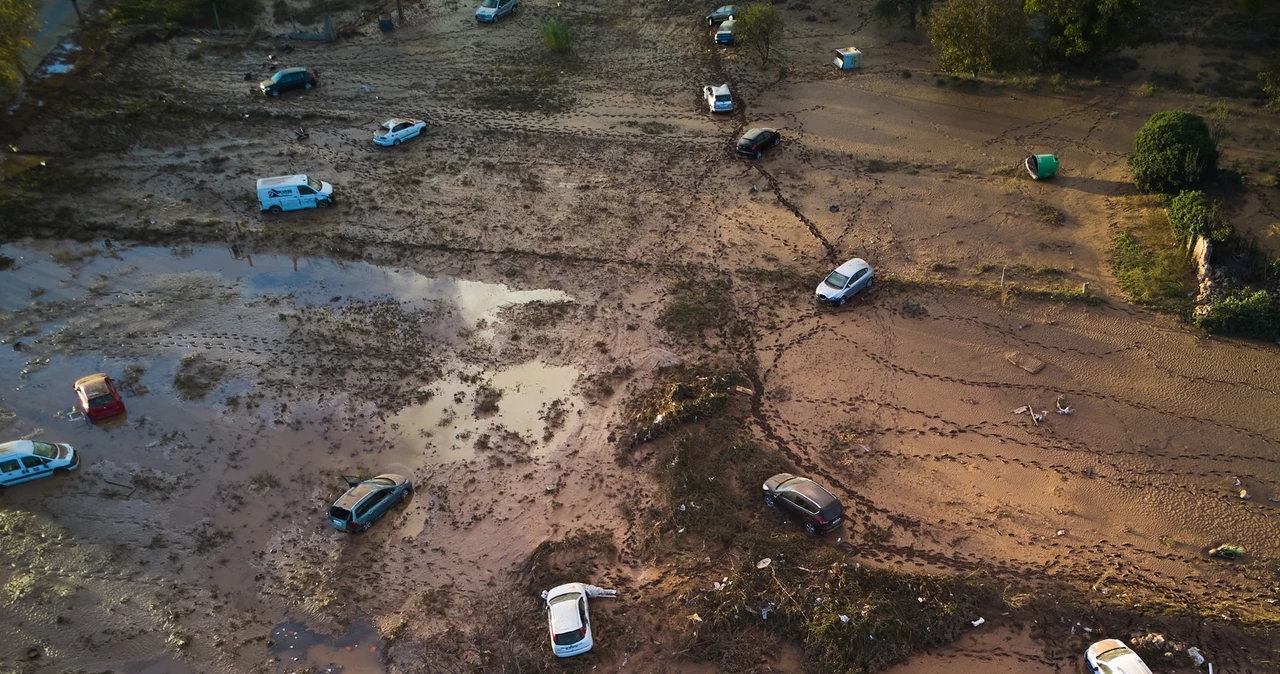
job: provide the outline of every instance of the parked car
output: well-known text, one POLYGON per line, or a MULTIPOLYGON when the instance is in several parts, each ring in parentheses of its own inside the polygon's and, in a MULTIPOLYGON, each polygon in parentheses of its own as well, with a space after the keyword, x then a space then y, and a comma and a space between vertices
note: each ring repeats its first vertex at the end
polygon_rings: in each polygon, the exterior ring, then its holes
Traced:
POLYGON ((558 657, 570 657, 590 651, 593 646, 593 641, 589 615, 587 586, 581 583, 568 583, 555 588, 543 594, 554 655, 558 657))
POLYGON ((350 489, 329 508, 327 520, 330 526, 342 532, 354 533, 366 530, 394 506, 399 504, 413 492, 413 487, 408 478, 395 474, 384 474, 365 480, 349 476, 343 476, 350 489))
POLYGON ((854 258, 842 264, 830 273, 818 286, 816 290, 816 301, 820 303, 833 304, 837 306, 843 306, 847 300, 862 290, 871 288, 874 284, 874 272, 868 263, 859 258, 854 258))
POLYGON ((261 210, 277 214, 283 211, 311 208, 328 208, 333 202, 333 186, 329 183, 313 179, 304 174, 259 179, 256 184, 261 210))
POLYGON ((0 444, 0 488, 60 473, 66 473, 79 467, 79 457, 71 445, 28 440, 19 440, 0 444))
POLYGON ((1106 639, 1090 646, 1086 653, 1086 661, 1092 674, 1152 674, 1152 672, 1137 654, 1118 639, 1106 639))
POLYGON ((78 379, 74 385, 80 407, 86 417, 91 421, 98 421, 126 412, 125 406, 113 379, 105 373, 98 373, 78 379))
POLYGON ((743 135, 737 143, 736 150, 737 154, 759 159, 764 149, 771 146, 777 146, 780 142, 780 135, 777 130, 769 128, 752 128, 743 135))
POLYGON ((765 503, 770 507, 776 507, 797 517, 803 522, 806 532, 813 534, 826 533, 837 527, 843 520, 843 510, 838 498, 812 480, 787 473, 780 473, 770 478, 764 483, 765 503))
POLYGON ((281 92, 299 88, 309 90, 318 84, 316 77, 305 68, 289 68, 278 71, 270 78, 260 83, 260 89, 264 95, 278 97, 281 92))
POLYGON ((413 119, 405 119, 395 118, 384 122, 374 134, 374 142, 381 146, 399 145, 404 141, 419 136, 425 129, 427 125, 424 121, 413 119))
POLYGON ((486 22, 493 23, 503 16, 514 13, 518 8, 518 0, 483 0, 482 5, 475 11, 475 17, 478 22, 486 22))
POLYGON ((725 112, 723 113, 732 112, 734 106, 730 90, 727 84, 716 86, 709 85, 704 87, 704 98, 712 113, 725 112))
POLYGON ((721 23, 713 32, 713 36, 716 43, 723 44, 734 44, 734 19, 731 17, 721 23))
POLYGON ((719 23, 732 18, 737 13, 737 6, 733 5, 726 5, 718 8, 706 16, 708 26, 713 26, 719 23))

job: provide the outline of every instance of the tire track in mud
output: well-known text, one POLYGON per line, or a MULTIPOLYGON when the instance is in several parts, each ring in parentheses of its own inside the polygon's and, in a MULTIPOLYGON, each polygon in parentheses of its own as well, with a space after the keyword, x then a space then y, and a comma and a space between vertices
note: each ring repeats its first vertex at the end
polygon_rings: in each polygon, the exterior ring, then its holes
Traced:
POLYGON ((836 251, 833 245, 825 237, 815 223, 802 213, 796 205, 782 195, 778 180, 770 173, 757 163, 752 165, 767 181, 770 189, 774 192, 776 200, 791 212, 807 227, 813 237, 821 243, 826 252, 825 260, 833 265, 838 264, 836 251))

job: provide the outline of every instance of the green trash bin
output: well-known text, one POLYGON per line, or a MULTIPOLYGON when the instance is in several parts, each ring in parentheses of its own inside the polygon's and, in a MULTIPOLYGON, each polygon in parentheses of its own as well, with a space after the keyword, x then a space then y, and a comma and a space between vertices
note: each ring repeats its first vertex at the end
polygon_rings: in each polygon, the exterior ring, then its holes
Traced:
POLYGON ((1050 178, 1054 176, 1058 169, 1058 159, 1056 155, 1048 154, 1043 155, 1032 155, 1027 158, 1025 163, 1028 171, 1033 179, 1038 180, 1050 178))

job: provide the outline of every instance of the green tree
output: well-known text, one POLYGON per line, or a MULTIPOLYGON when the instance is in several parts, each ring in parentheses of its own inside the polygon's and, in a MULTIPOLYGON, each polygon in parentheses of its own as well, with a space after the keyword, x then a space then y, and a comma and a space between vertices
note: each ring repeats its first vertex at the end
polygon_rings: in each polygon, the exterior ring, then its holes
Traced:
POLYGON ((917 25, 917 19, 927 18, 934 0, 878 0, 874 6, 873 13, 877 18, 891 21, 903 16, 907 18, 910 27, 913 31, 917 25))
POLYGON ((930 41, 939 51, 939 69, 950 72, 971 72, 976 80, 980 72, 1001 72, 1016 68, 1022 62, 1029 34, 1029 21, 1022 9, 1021 0, 950 0, 935 10, 930 18, 930 41))
POLYGON ((36 26, 35 12, 30 0, 0 0, 0 90, 13 92, 26 75, 22 62, 23 54, 31 46, 30 37, 36 26))
POLYGON ((1231 225, 1222 214, 1219 205, 1208 197, 1201 191, 1182 191, 1171 199, 1167 210, 1170 226, 1180 238, 1187 239, 1198 235, 1219 242, 1226 240, 1233 231, 1231 225))
POLYGON ((734 26, 734 40, 754 50, 760 57, 762 66, 766 65, 774 47, 781 39, 784 28, 784 22, 777 8, 771 3, 755 2, 747 5, 735 19, 734 26))
POLYGON ((1280 54, 1271 58, 1266 68, 1258 73, 1258 80, 1264 92, 1269 99, 1267 107, 1274 111, 1280 110, 1280 54))
POLYGON ((1135 136, 1134 150, 1128 159, 1135 185, 1142 191, 1172 194, 1196 187, 1203 179, 1216 171, 1218 151, 1205 122, 1200 116, 1182 111, 1163 111, 1154 114, 1135 136))
POLYGON ((1233 335, 1266 339, 1275 339, 1280 337, 1280 306, 1277 302, 1277 298, 1264 290, 1255 290, 1241 289, 1212 304, 1206 313, 1196 315, 1194 320, 1195 324, 1210 333, 1233 335))
POLYGON ((1050 35, 1049 44, 1067 58, 1078 58, 1103 54, 1123 46, 1133 46, 1142 40, 1149 16, 1148 6, 1151 0, 1025 0, 1025 13, 1042 15, 1050 35))

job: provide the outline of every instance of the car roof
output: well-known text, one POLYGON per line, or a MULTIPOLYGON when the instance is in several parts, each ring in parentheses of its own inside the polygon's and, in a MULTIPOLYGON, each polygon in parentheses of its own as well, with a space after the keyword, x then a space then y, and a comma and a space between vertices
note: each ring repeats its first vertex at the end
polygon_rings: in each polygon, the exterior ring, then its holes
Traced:
POLYGON ((799 477, 794 477, 779 485, 778 491, 790 491, 803 495, 822 509, 838 502, 837 498, 815 482, 807 478, 799 477))
POLYGON ((727 27, 733 27, 735 19, 731 16, 731 17, 720 24, 720 30, 724 30, 727 27))
POLYGON ((579 602, 575 601, 564 601, 550 605, 550 613, 553 630, 557 633, 562 633, 583 627, 577 606, 579 602))
POLYGON ((714 95, 723 94, 730 94, 728 83, 720 85, 709 85, 711 90, 714 95))
POLYGON ((1091 645, 1089 651, 1097 660, 1102 661, 1104 655, 1118 651, 1123 651, 1105 661, 1106 667, 1116 674, 1152 674, 1151 671, 1140 657, 1121 641, 1117 639, 1106 639, 1091 645))
POLYGON ((555 587, 550 590, 546 594, 548 601, 560 595, 570 593, 585 594, 582 583, 568 583, 555 587))
POLYGON ((285 74, 301 72, 306 72, 306 67, 294 67, 292 68, 288 68, 278 71, 274 74, 285 74))
POLYGON ((852 274, 863 268, 869 268, 870 266, 867 262, 859 258, 854 258, 840 265, 835 271, 845 276, 852 276, 852 274))
POLYGON ((76 388, 89 384, 96 380, 105 380, 109 375, 102 373, 96 373, 81 378, 76 381, 74 385, 76 388))
POLYGON ((271 177, 258 179, 257 184, 258 188, 282 185, 286 185, 305 184, 307 177, 303 174, 271 177))
POLYGON ((0 457, 10 454, 30 454, 34 448, 34 443, 29 440, 18 440, 0 444, 0 457))
POLYGON ((376 491, 387 488, 387 485, 378 483, 377 480, 388 479, 398 483, 407 479, 402 476, 394 474, 383 474, 363 481, 350 489, 333 504, 349 510, 370 494, 376 491))
POLYGON ((415 124, 421 120, 412 119, 408 118, 392 118, 383 123, 386 125, 393 125, 404 122, 415 124))
POLYGON ((771 132, 772 129, 764 127, 757 127, 749 130, 741 137, 744 139, 754 139, 766 132, 771 132))
POLYGON ((99 373, 76 380, 75 388, 83 390, 86 396, 90 398, 105 395, 110 395, 110 389, 107 383, 108 375, 103 373, 99 373))

